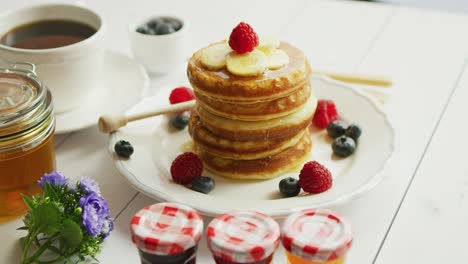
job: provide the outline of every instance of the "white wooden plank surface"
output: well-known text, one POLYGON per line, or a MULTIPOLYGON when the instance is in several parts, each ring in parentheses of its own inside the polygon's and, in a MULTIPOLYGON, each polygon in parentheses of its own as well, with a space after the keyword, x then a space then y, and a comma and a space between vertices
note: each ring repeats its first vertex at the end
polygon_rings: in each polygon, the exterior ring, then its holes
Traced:
POLYGON ((401 263, 402 256, 405 263, 425 263, 429 264, 446 263, 465 263, 468 258, 468 252, 466 248, 466 240, 468 233, 468 172, 466 165, 468 142, 464 136, 468 128, 465 115, 468 111, 466 100, 468 96, 468 67, 465 67, 464 72, 452 98, 435 134, 432 139, 425 156, 410 187, 396 219, 384 245, 375 263, 382 264, 401 263))
MULTIPOLYGON (((399 137, 399 150, 393 163, 391 170, 387 172, 388 177, 376 188, 367 195, 347 206, 340 206, 336 210, 346 212, 353 222, 356 232, 356 242, 351 257, 351 263, 371 263, 376 254, 389 227, 403 195, 439 119, 444 106, 447 101, 456 81, 457 76, 462 69, 468 46, 468 37, 458 34, 468 27, 468 18, 464 17, 404 8, 401 8, 392 19, 384 33, 376 42, 373 49, 356 71, 364 73, 385 73, 392 77, 395 83, 392 89, 392 96, 386 105, 387 109, 396 125, 399 137)), ((413 263, 400 259, 396 263, 413 263)))
MULTIPOLYGON (((282 37, 304 49, 316 68, 349 71, 355 69, 363 73, 387 74, 397 81, 387 106, 397 125, 400 136, 400 151, 392 167, 386 172, 389 177, 370 193, 348 204, 334 208, 346 216, 353 222, 356 233, 355 245, 349 256, 348 263, 364 264, 372 262, 391 222, 402 197, 428 142, 450 93, 467 52, 467 37, 460 33, 468 28, 466 17, 406 9, 398 9, 394 7, 353 2, 323 1, 297 2, 293 4, 289 1, 244 1, 250 5, 247 11, 239 1, 224 2, 212 0, 198 1, 130 1, 110 3, 105 1, 82 1, 104 14, 109 22, 107 47, 129 54, 128 42, 126 38, 126 24, 131 20, 153 13, 173 13, 187 16, 192 25, 192 50, 228 34, 233 24, 242 19, 252 23, 259 32, 281 33, 282 37)), ((85 174, 97 179, 101 183, 104 195, 108 198, 115 217, 136 194, 113 167, 106 151, 106 137, 98 133, 95 127, 72 134, 58 147, 58 168, 69 176, 78 177, 85 174)), ((128 235, 128 225, 130 218, 136 210, 154 201, 139 194, 116 221, 116 229, 104 246, 103 252, 99 257, 103 263, 136 263, 138 258, 136 250, 130 242, 128 235)), ((3 241, 0 250, 0 263, 16 263, 19 255, 17 240, 21 233, 14 229, 20 225, 19 221, 0 225, 3 241)), ((399 249, 385 246, 380 262, 385 263, 404 263, 392 257, 399 249), (390 256, 386 262, 383 256, 390 256)), ((206 251, 206 247, 203 242, 198 263, 212 263, 206 251)), ((278 254, 275 263, 284 264, 284 255, 278 254)), ((8 2, 1 9, 11 8, 14 2, 8 2)), ((25 5, 31 2, 15 1, 14 5, 25 5)), ((395 234, 396 244, 405 237, 402 231, 401 240, 395 234)), ((153 79, 153 85, 159 84, 162 79, 153 79)))
POLYGON ((308 56, 313 71, 350 72, 361 62, 374 43, 377 38, 386 30, 386 25, 392 18, 398 7, 389 5, 351 1, 315 1, 310 2, 302 14, 295 19, 281 35, 281 38, 289 42, 302 49, 308 56))

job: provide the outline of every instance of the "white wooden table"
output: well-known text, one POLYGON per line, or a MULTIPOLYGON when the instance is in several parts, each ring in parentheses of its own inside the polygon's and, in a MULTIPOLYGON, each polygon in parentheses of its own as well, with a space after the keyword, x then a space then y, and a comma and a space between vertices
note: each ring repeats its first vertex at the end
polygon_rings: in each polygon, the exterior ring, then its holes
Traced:
MULTIPOLYGON (((81 1, 103 14, 108 22, 107 48, 130 55, 126 29, 129 22, 148 15, 171 13, 186 17, 191 25, 192 51, 209 43, 227 37, 234 24, 242 20, 249 22, 259 32, 275 34, 306 51, 313 69, 386 75, 391 77, 396 84, 389 90, 391 95, 384 106, 393 119, 398 132, 399 148, 392 164, 386 171, 385 180, 374 189, 357 199, 333 209, 344 215, 352 222, 355 232, 355 241, 347 262, 351 264, 438 263, 468 263, 467 239, 468 235, 468 175, 467 159, 468 139, 464 135, 468 130, 466 118, 468 93, 468 16, 363 2, 314 0, 280 1, 265 0, 259 1, 240 0, 232 1, 207 0, 187 1, 148 0, 142 1, 81 1)), ((69 177, 91 176, 100 182, 103 194, 109 201, 116 224, 115 230, 106 242, 98 258, 103 263, 139 263, 138 254, 129 237, 129 222, 132 215, 143 206, 156 202, 133 190, 114 168, 106 149, 107 137, 92 128, 57 137, 56 144, 58 169, 69 177)), ((0 263, 18 263, 20 254, 18 239, 24 233, 14 230, 21 225, 20 220, 0 225, 0 263)), ((1 9, 5 10, 41 1, 18 0, 14 1, 1 0, 1 9)), ((204 264, 213 263, 203 240, 197 262, 204 264)), ((158 86, 164 82, 164 77, 152 77, 150 94, 156 94, 158 86)), ((285 264, 284 253, 279 249, 274 264, 285 264)))

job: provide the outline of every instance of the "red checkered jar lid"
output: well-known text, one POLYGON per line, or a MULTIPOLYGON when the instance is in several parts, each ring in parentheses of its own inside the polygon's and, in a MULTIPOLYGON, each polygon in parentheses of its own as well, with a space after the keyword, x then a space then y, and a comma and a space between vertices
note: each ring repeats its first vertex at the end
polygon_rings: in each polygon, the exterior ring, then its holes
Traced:
POLYGON ((275 250, 279 244, 280 234, 280 228, 277 222, 272 218, 266 215, 257 212, 249 211, 241 211, 221 215, 212 220, 207 229, 207 243, 213 255, 226 261, 237 263, 250 263, 260 261, 269 257, 275 250))
POLYGON ((195 246, 199 243, 203 229, 203 220, 199 213, 191 208, 183 205, 172 203, 158 203, 144 208, 138 212, 131 220, 131 230, 132 240, 139 249, 147 253, 157 255, 173 255, 181 253, 195 246))
POLYGON ((292 214, 284 221, 282 229, 282 242, 286 250, 295 255, 307 260, 318 262, 324 262, 344 257, 351 246, 353 238, 350 224, 345 220, 332 211, 323 209, 319 210, 311 209, 292 214))

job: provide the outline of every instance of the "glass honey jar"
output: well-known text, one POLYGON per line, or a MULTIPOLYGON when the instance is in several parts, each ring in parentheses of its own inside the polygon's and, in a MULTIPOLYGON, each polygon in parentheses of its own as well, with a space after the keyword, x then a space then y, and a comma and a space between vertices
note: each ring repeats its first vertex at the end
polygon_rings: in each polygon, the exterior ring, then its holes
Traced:
POLYGON ((50 93, 36 75, 34 65, 27 63, 17 63, 11 68, 0 68, 0 222, 4 222, 21 216, 28 210, 21 197, 21 193, 29 197, 40 192, 37 182, 42 175, 55 169, 54 131, 55 127, 55 120, 53 114, 53 108, 52 97, 50 93))

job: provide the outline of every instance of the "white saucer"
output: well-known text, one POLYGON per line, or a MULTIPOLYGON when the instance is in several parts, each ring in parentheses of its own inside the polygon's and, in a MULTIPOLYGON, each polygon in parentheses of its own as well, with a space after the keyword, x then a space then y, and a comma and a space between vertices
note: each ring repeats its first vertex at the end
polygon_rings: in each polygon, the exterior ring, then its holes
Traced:
MULTIPOLYGON (((325 131, 312 131, 313 145, 310 159, 314 159, 325 165, 332 172, 334 180, 333 187, 324 193, 313 195, 302 195, 289 198, 282 198, 278 190, 278 184, 281 179, 287 176, 297 177, 299 172, 289 173, 274 179, 262 181, 238 181, 226 179, 205 171, 205 175, 213 177, 216 182, 216 188, 209 194, 198 193, 173 182, 170 175, 170 166, 175 157, 184 151, 184 145, 191 140, 187 130, 175 131, 169 127, 167 118, 163 116, 156 117, 134 122, 110 135, 109 150, 112 155, 115 166, 134 188, 158 200, 178 202, 191 206, 204 214, 213 216, 233 210, 255 210, 277 217, 283 217, 296 210, 303 208, 329 207, 349 200, 374 187, 383 177, 383 171, 393 154, 395 146, 395 132, 386 114, 375 100, 345 84, 320 77, 312 77, 311 83, 318 98, 334 100, 342 119, 359 124, 363 129, 363 134, 359 140, 359 145, 354 154, 346 159, 339 159, 332 155, 331 142, 325 131), (129 140, 136 149, 130 159, 119 158, 113 152, 115 142, 121 139, 129 140)), ((185 82, 186 77, 182 75, 172 83, 167 82, 167 88, 161 87, 160 95, 143 99, 126 113, 139 113, 166 104, 168 100, 160 100, 168 97, 171 88, 185 82)))
POLYGON ((108 113, 117 114, 122 112, 140 100, 143 92, 147 87, 149 83, 149 78, 144 68, 138 63, 125 55, 109 51, 107 51, 104 57, 104 61, 102 78, 100 86, 95 91, 81 107, 62 113, 56 114, 56 134, 62 134, 90 127, 96 124, 99 117, 103 114, 108 113))

